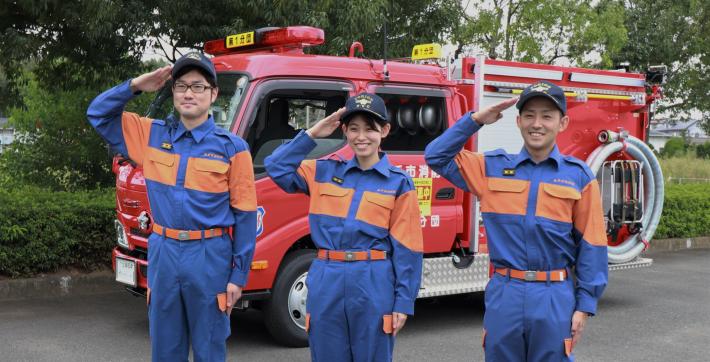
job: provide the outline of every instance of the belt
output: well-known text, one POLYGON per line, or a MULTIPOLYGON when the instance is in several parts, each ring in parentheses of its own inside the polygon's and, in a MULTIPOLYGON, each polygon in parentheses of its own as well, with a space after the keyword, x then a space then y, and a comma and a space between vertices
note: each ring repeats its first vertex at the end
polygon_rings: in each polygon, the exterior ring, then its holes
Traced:
POLYGON ((548 281, 548 273, 549 275, 549 281, 553 281, 558 282, 563 281, 567 279, 567 270, 563 269, 547 271, 523 271, 514 269, 506 268, 495 268, 495 272, 501 275, 505 276, 509 276, 516 279, 533 282, 544 282, 548 281))
POLYGON ((377 250, 373 249, 368 251, 340 251, 334 250, 318 249, 318 258, 324 260, 348 261, 346 262, 355 261, 380 260, 386 260, 386 251, 377 250))
POLYGON ((172 239, 176 239, 181 241, 194 240, 199 240, 203 238, 209 238, 222 236, 224 234, 229 234, 230 228, 216 228, 204 230, 180 230, 168 228, 154 223, 153 228, 153 232, 172 239))

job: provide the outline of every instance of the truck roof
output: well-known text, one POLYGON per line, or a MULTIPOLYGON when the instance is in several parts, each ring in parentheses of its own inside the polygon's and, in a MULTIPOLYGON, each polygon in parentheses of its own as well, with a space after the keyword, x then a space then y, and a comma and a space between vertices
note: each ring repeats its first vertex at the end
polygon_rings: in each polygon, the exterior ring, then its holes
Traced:
MULTIPOLYGON (((252 79, 282 76, 312 78, 343 78, 368 82, 379 81, 384 81, 383 68, 383 61, 343 56, 336 56, 301 54, 296 52, 274 53, 266 51, 264 52, 230 54, 218 56, 212 59, 218 71, 232 71, 247 72, 252 79)), ((413 64, 394 61, 388 61, 387 65, 390 76, 389 81, 402 83, 449 86, 455 83, 446 79, 446 69, 436 65, 413 64)))

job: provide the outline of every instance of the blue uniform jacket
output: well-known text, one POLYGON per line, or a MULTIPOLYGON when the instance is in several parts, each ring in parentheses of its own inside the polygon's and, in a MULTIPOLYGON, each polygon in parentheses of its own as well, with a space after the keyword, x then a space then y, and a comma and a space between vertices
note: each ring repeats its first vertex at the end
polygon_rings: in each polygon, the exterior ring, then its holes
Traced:
POLYGON ((417 195, 411 178, 398 168, 391 166, 386 156, 382 153, 380 161, 369 170, 361 170, 355 157, 346 162, 339 160, 304 160, 308 153, 317 145, 303 130, 291 142, 281 146, 265 160, 266 170, 275 182, 284 190, 291 193, 300 192, 310 194, 309 222, 314 243, 320 249, 353 251, 374 249, 386 251, 391 258, 395 276, 394 312, 413 314, 421 277, 423 244, 417 195))
POLYGON ((454 125, 426 147, 425 158, 431 168, 465 191, 474 193, 479 199, 487 234, 491 262, 497 267, 506 267, 522 270, 554 270, 574 267, 576 278, 576 310, 594 314, 608 279, 607 243, 598 181, 586 164, 576 158, 561 155, 556 145, 546 161, 535 164, 524 147, 519 154, 509 154, 500 149, 482 154, 462 150, 463 145, 481 126, 471 119, 471 113, 467 113, 454 125))
POLYGON ((223 227, 234 227, 232 241, 233 267, 230 283, 242 286, 246 285, 254 250, 256 234, 256 196, 251 156, 245 141, 223 129, 216 127, 212 117, 191 131, 186 130, 181 122, 149 119, 124 111, 124 105, 135 96, 130 89, 130 80, 103 93, 93 100, 88 109, 87 116, 91 124, 115 151, 127 156, 142 167, 154 222, 165 227, 183 230, 201 230, 223 227))

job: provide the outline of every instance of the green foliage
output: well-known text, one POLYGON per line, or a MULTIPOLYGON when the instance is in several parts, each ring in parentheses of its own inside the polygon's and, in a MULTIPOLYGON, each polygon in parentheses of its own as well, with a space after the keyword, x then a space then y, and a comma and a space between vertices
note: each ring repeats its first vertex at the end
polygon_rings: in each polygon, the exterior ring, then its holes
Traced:
POLYGON ((620 52, 613 57, 617 62, 628 61, 633 69, 644 72, 649 65, 666 64, 669 68, 668 80, 664 87, 665 101, 661 103, 658 111, 677 118, 688 114, 694 110, 702 112, 706 121, 702 124, 706 130, 710 131, 710 80, 710 5, 710 1, 700 0, 628 0, 625 23, 629 31, 629 40, 620 52))
MULTIPOLYGON (((703 159, 710 160, 710 142, 706 142, 703 144, 697 145, 696 148, 696 156, 701 159, 703 159)), ((710 168, 710 165, 708 165, 708 168, 710 168)))
POLYGON ((701 159, 689 152, 684 155, 666 158, 662 158, 659 160, 661 165, 664 177, 668 180, 677 180, 685 182, 694 180, 710 180, 710 159, 701 159))
POLYGON ((664 208, 660 223, 654 238, 672 238, 706 236, 710 234, 710 183, 697 184, 666 185, 665 192, 664 208))
POLYGON ((610 68, 612 56, 623 47, 627 39, 626 29, 624 25, 624 10, 622 1, 606 0, 596 2, 560 0, 536 0, 532 1, 494 0, 491 2, 473 2, 471 13, 454 32, 453 41, 461 45, 472 44, 482 47, 489 58, 544 63, 551 63, 561 58, 565 58, 579 65, 589 65, 587 58, 590 53, 598 53, 601 57, 601 66, 610 68))
POLYGON ((0 234, 0 275, 15 277, 25 277, 69 267, 87 271, 110 265, 110 253, 115 240, 115 233, 112 222, 115 217, 115 189, 104 189, 72 193, 51 191, 32 187, 24 187, 12 190, 0 189, 0 234))
MULTIPOLYGON (((417 44, 443 41, 463 14, 460 1, 438 0, 352 0, 348 1, 316 0, 273 1, 257 0, 255 1, 239 1, 238 12, 242 15, 233 21, 224 29, 228 31, 242 31, 271 26, 306 25, 323 28, 326 34, 326 43, 314 50, 320 54, 345 55, 353 41, 359 41, 364 44, 366 58, 381 58, 383 54, 383 41, 384 29, 383 24, 387 21, 388 35, 388 57, 410 57, 412 47, 417 44)), ((209 38, 197 39, 197 43, 209 38)))
POLYGON ((680 137, 673 137, 668 140, 663 148, 662 148, 660 153, 661 157, 667 158, 677 156, 681 156, 685 154, 687 149, 688 149, 688 145, 684 138, 680 137))
MULTIPOLYGON (((114 178, 110 171, 111 156, 105 143, 90 126, 86 119, 86 110, 91 100, 100 93, 101 89, 85 87, 68 90, 57 90, 51 91, 43 88, 30 72, 23 80, 21 90, 23 107, 13 107, 9 114, 10 122, 16 129, 17 139, 0 156, 0 187, 6 187, 27 184, 50 188, 54 190, 75 190, 111 186, 114 182, 114 178)), ((147 103, 152 99, 148 95, 140 97, 138 102, 132 102, 129 109, 147 109, 147 103)))

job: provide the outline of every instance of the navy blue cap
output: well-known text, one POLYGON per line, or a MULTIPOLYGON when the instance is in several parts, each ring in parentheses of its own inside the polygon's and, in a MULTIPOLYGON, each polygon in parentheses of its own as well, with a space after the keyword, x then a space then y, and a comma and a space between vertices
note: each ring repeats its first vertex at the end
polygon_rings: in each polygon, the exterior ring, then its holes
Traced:
POLYGON ((347 100, 345 105, 346 111, 341 117, 341 122, 346 122, 349 118, 358 113, 365 113, 373 115, 376 118, 387 123, 388 120, 387 109, 382 98, 374 94, 368 93, 361 93, 352 97, 347 100))
POLYGON ((522 92, 516 105, 516 106, 520 111, 527 101, 535 97, 544 97, 552 101, 564 115, 566 115, 567 107, 565 95, 563 89, 556 85, 547 81, 540 81, 525 88, 522 92))
POLYGON ((187 66, 192 66, 197 67, 205 71, 211 77, 213 82, 216 83, 217 79, 216 71, 214 65, 209 58, 207 58, 204 54, 197 52, 190 52, 179 58, 173 66, 172 71, 172 76, 173 80, 176 80, 176 76, 180 70, 187 66))

